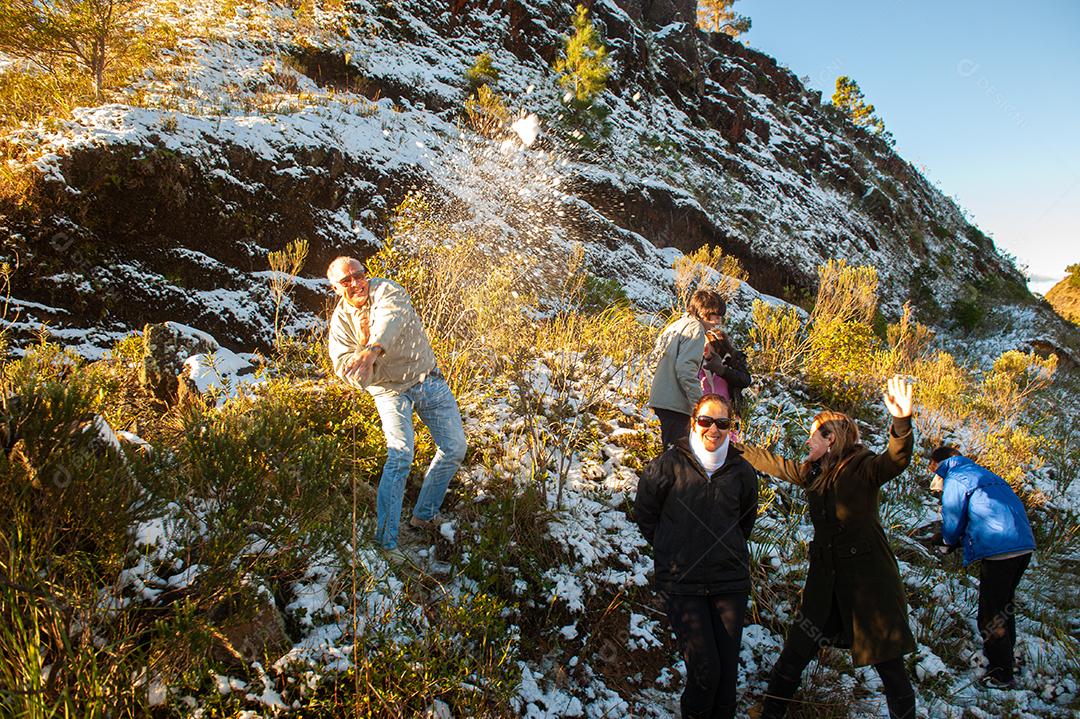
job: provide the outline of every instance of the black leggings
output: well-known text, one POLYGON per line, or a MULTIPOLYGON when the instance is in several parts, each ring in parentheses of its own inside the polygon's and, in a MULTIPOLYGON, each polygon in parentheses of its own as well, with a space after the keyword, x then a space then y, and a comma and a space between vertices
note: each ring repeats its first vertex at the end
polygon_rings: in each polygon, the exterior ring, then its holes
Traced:
POLYGON ((748 593, 741 593, 703 596, 671 594, 667 596, 667 613, 686 664, 686 687, 680 701, 683 719, 729 719, 735 716, 738 669, 742 631, 748 593))

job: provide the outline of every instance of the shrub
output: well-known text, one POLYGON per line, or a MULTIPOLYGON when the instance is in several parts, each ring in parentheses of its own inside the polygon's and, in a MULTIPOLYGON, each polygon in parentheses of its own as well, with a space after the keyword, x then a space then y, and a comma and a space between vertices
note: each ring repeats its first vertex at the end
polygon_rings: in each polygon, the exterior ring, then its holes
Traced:
POLYGON ((1057 355, 1052 355, 1045 360, 1032 353, 1026 354, 1013 349, 1004 353, 996 359, 990 371, 985 374, 978 390, 978 410, 993 423, 1010 425, 1015 423, 1021 412, 1035 394, 1049 386, 1057 366, 1057 355))
POLYGON ((275 346, 281 345, 282 337, 282 307, 295 284, 297 276, 302 269, 308 254, 308 243, 306 239, 298 239, 288 243, 284 249, 270 252, 268 258, 271 274, 268 280, 272 300, 275 308, 273 321, 275 346))
POLYGON ((979 292, 974 286, 967 284, 951 306, 950 310, 954 323, 960 328, 970 331, 981 325, 986 316, 986 311, 984 301, 979 292))
POLYGON ((761 300, 754 300, 752 307, 752 324, 749 333, 748 360, 753 373, 759 375, 768 375, 772 374, 789 375, 799 368, 805 348, 805 339, 803 335, 802 321, 798 308, 785 305, 773 305, 761 300))
POLYGON ((896 373, 914 374, 919 364, 928 358, 934 337, 933 331, 928 327, 914 320, 910 303, 905 303, 900 321, 895 324, 888 324, 886 331, 887 353, 883 360, 885 376, 896 373))
POLYGON ((748 280, 749 276, 737 258, 723 252, 722 248, 705 245, 690 253, 679 257, 673 263, 676 297, 681 309, 685 310, 693 293, 699 289, 711 289, 720 293, 726 301, 730 301, 737 291, 741 283, 748 280))
POLYGON ((806 379, 809 386, 831 406, 837 406, 851 412, 873 397, 879 384, 878 343, 871 327, 861 322, 849 321, 817 322, 811 330, 806 366, 806 379))
POLYGON ((487 83, 478 87, 476 91, 467 98, 464 107, 467 124, 476 133, 492 139, 499 137, 508 126, 511 114, 498 94, 491 90, 487 83))
POLYGON ((36 715, 46 706, 71 715, 98 716, 138 705, 138 691, 130 679, 149 659, 126 615, 116 619, 110 593, 131 545, 129 524, 147 516, 154 506, 146 490, 153 487, 153 476, 138 456, 127 456, 100 433, 93 411, 95 390, 72 359, 49 345, 31 349, 25 357, 5 365, 0 389, 3 425, 8 451, 0 455, 0 521, 5 529, 0 535, 0 651, 6 657, 0 668, 0 681, 8 691, 0 692, 0 708, 5 715, 36 715), (46 674, 41 668, 48 663, 53 670, 46 674))
POLYGON ((961 426, 971 411, 972 391, 971 370, 958 364, 952 354, 941 352, 932 358, 920 361, 914 368, 913 372, 918 380, 915 398, 918 409, 915 415, 914 423, 919 435, 928 438, 932 444, 937 445, 944 441, 947 430, 961 426))
POLYGON ((140 383, 139 374, 145 349, 144 335, 134 333, 118 341, 105 359, 92 363, 81 370, 93 390, 93 411, 103 416, 112 428, 130 431, 149 441, 159 438, 161 419, 168 409, 166 404, 154 396, 152 392, 140 383))
POLYGON ((1080 290, 1080 263, 1075 263, 1066 267, 1066 272, 1068 276, 1069 285, 1080 290))
POLYGON ((587 273, 580 303, 580 311, 587 313, 594 313, 615 307, 627 307, 631 304, 623 286, 619 281, 608 278, 603 278, 587 273))
POLYGON ((825 400, 854 411, 875 392, 881 376, 878 352, 879 343, 873 329, 877 306, 877 271, 869 266, 850 266, 843 260, 830 260, 818 268, 819 285, 814 306, 809 318, 805 358, 805 368, 808 384, 825 400))
POLYGON ((1026 487, 1025 477, 1032 470, 1038 469, 1044 465, 1044 461, 1039 452, 1047 446, 1047 440, 1024 427, 1010 428, 1006 427, 977 438, 972 450, 977 462, 1002 477, 1021 496, 1030 495, 1026 487))
POLYGON ((868 325, 872 325, 877 307, 877 294, 878 278, 876 269, 871 266, 849 266, 845 260, 829 260, 818 268, 819 286, 810 319, 811 326, 820 325, 826 328, 834 322, 857 322, 868 325))

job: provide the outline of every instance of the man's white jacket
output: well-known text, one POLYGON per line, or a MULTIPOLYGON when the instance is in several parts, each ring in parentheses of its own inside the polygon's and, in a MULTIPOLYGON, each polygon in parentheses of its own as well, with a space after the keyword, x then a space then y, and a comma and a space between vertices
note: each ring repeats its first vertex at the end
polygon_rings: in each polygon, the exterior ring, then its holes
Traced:
POLYGON ((369 332, 364 336, 364 314, 340 298, 330 321, 329 336, 329 353, 336 374, 354 386, 364 388, 373 395, 389 392, 402 392, 419 382, 436 368, 435 356, 418 315, 405 289, 393 281, 381 278, 371 278, 369 282, 368 302, 366 307, 369 317, 369 332), (373 344, 380 344, 386 353, 375 360, 372 375, 366 385, 354 377, 345 377, 344 368, 363 348, 373 344))

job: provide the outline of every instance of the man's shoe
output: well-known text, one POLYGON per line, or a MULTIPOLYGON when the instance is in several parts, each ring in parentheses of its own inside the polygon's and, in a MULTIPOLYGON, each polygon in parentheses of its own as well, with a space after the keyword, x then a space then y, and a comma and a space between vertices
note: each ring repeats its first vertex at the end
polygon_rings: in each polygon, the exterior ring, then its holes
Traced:
POLYGON ((414 527, 410 522, 399 527, 398 539, 399 545, 418 546, 425 546, 429 544, 429 538, 424 530, 414 527))
POLYGON ((436 514, 431 520, 422 520, 414 515, 410 518, 408 525, 412 528, 433 533, 438 533, 441 525, 448 520, 440 514, 436 514))
POLYGON ((982 686, 991 689, 1007 691, 1016 689, 1016 682, 1014 677, 1008 680, 1000 680, 995 678, 988 674, 981 677, 979 681, 982 686))
POLYGON ((412 569, 420 566, 420 562, 415 553, 399 546, 394 548, 382 550, 383 556, 390 565, 396 569, 412 569))

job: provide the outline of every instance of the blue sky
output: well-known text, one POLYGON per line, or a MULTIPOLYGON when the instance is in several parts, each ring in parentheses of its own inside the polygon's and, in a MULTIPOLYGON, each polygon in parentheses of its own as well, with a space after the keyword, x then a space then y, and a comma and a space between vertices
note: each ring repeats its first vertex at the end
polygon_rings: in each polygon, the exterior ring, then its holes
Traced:
POLYGON ((739 0, 734 10, 751 17, 753 28, 741 38, 749 45, 769 54, 830 98, 838 75, 853 76, 895 138, 898 152, 969 213, 969 217, 1003 249, 1029 268, 1032 290, 1044 292, 1064 275, 1065 265, 1080 261, 1080 0, 1035 0, 1031 3, 961 0, 819 0, 739 0))

